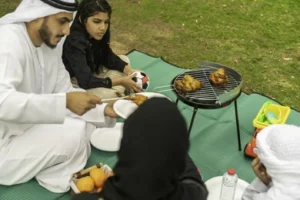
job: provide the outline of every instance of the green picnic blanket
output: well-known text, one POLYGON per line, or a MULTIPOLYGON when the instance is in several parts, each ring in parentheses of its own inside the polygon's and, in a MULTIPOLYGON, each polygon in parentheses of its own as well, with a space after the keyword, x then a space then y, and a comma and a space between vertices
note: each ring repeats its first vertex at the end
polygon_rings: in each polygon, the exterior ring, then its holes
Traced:
MULTIPOLYGON (((250 182, 254 177, 251 167, 251 159, 244 156, 243 151, 238 151, 236 123, 234 111, 234 103, 224 108, 211 110, 205 110, 199 109, 196 115, 190 138, 191 145, 189 153, 198 167, 200 168, 204 180, 223 174, 227 169, 231 167, 235 168, 240 178, 250 182)), ((150 86, 148 91, 153 91, 155 87, 169 85, 173 77, 185 70, 181 69, 159 58, 152 57, 138 51, 132 51, 129 55, 132 67, 141 69, 149 75, 150 79, 150 86)), ((63 194, 58 194, 52 193, 39 186, 35 180, 31 180, 30 182, 14 186, 0 186, 0 200, 69 200, 69 193, 63 194)), ((238 107, 241 139, 243 148, 251 138, 254 131, 252 122, 264 102, 271 99, 259 94, 253 94, 249 95, 242 93, 238 100, 238 107)), ((91 156, 87 164, 87 167, 95 164, 101 162, 113 167, 117 159, 115 153, 101 151, 93 148, 91 156)), ((193 112, 193 108, 179 102, 178 106, 189 124, 193 112)), ((300 125, 300 113, 293 109, 286 123, 300 125)), ((175 101, 176 97, 172 91, 167 91, 163 93, 175 101)))

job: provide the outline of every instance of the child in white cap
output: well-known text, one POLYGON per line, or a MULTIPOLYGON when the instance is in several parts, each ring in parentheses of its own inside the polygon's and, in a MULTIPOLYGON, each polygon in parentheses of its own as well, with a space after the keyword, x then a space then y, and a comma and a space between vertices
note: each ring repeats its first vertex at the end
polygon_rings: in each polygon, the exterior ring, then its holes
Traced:
POLYGON ((257 177, 246 189, 241 200, 300 200, 300 127, 292 125, 271 125, 261 131, 257 136, 256 142, 257 146, 257 158, 253 160, 252 165, 254 171, 257 177))

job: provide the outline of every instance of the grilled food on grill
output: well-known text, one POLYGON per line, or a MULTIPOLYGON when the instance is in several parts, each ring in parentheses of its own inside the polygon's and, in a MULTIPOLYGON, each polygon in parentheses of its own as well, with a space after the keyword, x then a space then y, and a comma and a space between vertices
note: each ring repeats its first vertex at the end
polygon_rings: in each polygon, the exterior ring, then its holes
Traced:
POLYGON ((139 106, 140 105, 146 101, 147 99, 148 101, 148 97, 143 95, 136 94, 134 95, 130 95, 130 96, 125 98, 125 99, 133 101, 135 104, 139 106))
POLYGON ((228 77, 225 73, 225 69, 224 68, 220 68, 218 69, 212 73, 210 74, 209 79, 212 84, 218 86, 224 85, 228 83, 228 77))
POLYGON ((204 84, 200 81, 196 79, 195 79, 190 75, 184 75, 183 79, 181 80, 176 80, 175 83, 176 88, 180 91, 184 93, 187 93, 194 92, 200 89, 203 85, 204 84))

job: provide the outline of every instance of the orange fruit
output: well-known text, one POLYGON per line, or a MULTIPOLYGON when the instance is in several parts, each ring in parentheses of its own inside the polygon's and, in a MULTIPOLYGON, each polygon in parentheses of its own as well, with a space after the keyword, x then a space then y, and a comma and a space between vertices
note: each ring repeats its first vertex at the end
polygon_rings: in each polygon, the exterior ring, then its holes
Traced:
POLYGON ((94 189, 94 185, 95 187, 94 180, 89 176, 85 176, 87 177, 83 177, 78 180, 77 184, 76 184, 79 191, 82 192, 92 192, 94 189))
POLYGON ((105 179, 106 181, 106 176, 105 172, 102 169, 98 168, 94 168, 96 169, 92 169, 90 172, 90 176, 93 180, 95 184, 96 187, 98 188, 103 186, 105 179))

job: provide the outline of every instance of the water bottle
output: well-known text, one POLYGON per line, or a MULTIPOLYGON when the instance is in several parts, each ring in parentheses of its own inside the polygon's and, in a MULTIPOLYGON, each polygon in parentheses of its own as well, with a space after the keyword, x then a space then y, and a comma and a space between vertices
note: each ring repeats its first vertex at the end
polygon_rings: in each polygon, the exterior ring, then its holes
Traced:
POLYGON ((220 195, 220 200, 234 200, 235 192, 238 179, 238 177, 234 169, 232 168, 231 168, 227 170, 228 171, 224 173, 222 183, 220 195))

